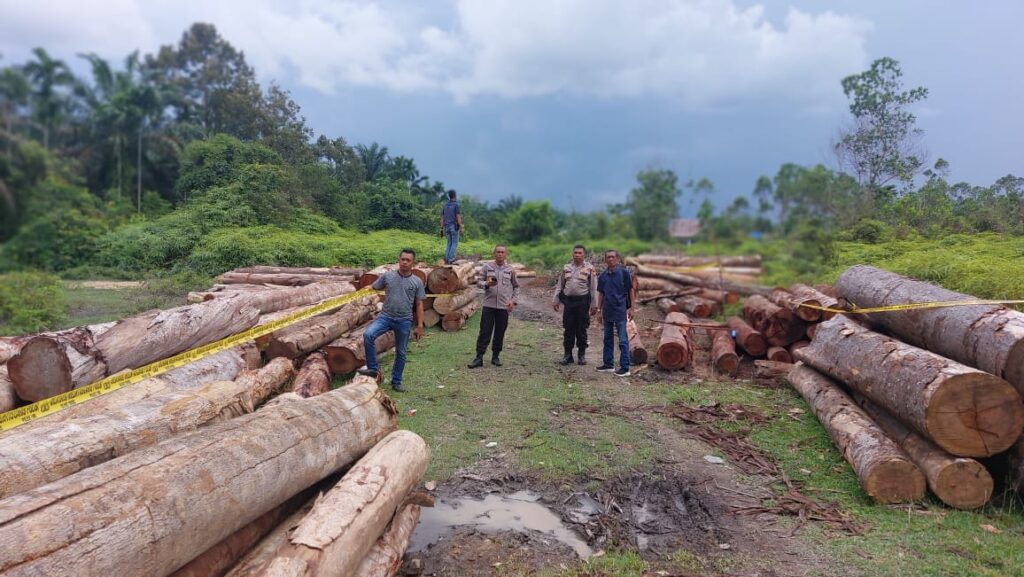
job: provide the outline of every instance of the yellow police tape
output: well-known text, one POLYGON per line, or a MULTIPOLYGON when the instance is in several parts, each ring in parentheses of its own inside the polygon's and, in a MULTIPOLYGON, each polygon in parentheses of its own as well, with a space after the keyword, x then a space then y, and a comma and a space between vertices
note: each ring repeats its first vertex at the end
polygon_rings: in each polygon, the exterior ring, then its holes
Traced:
POLYGON ((900 311, 939 308, 963 306, 976 306, 980 305, 991 306, 999 306, 1013 304, 1024 304, 1024 300, 979 300, 937 301, 891 305, 878 307, 843 309, 807 304, 800 304, 801 307, 840 314, 867 314, 900 311))
POLYGON ((5 431, 41 417, 140 381, 239 345, 340 306, 357 299, 381 293, 367 287, 357 291, 331 298, 268 323, 260 325, 218 341, 192 349, 142 367, 112 375, 94 383, 0 414, 0 431, 5 431))

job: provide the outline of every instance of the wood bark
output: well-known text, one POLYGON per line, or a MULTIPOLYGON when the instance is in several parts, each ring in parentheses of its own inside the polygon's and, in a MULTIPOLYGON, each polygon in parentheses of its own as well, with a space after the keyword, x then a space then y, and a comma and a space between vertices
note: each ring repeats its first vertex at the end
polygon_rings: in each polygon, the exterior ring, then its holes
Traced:
POLYGON ((266 290, 240 296, 262 314, 311 305, 330 298, 353 292, 356 290, 354 285, 347 281, 325 281, 279 290, 266 290))
POLYGON ((827 284, 817 284, 814 288, 821 293, 833 298, 837 298, 839 294, 837 294, 834 286, 827 284))
MULTIPOLYGON (((834 297, 821 292, 814 288, 804 284, 797 283, 792 285, 789 289, 798 303, 805 303, 836 309, 840 307, 838 299, 834 297)), ((828 320, 838 313, 827 311, 820 311, 820 320, 828 320)))
POLYGON ((711 333, 712 339, 711 356, 715 367, 718 372, 732 376, 736 375, 739 367, 739 358, 735 351, 735 343, 729 331, 723 330, 713 330, 711 333))
POLYGON ((216 421, 232 418, 252 411, 283 384, 295 372, 289 360, 273 361, 261 370, 244 373, 235 381, 212 382, 194 391, 171 390, 156 394, 138 402, 109 409, 103 413, 26 428, 16 428, 0 438, 0 498, 24 492, 182 433, 216 421))
POLYGON ((728 280, 720 280, 716 278, 703 278, 693 275, 677 273, 660 270, 646 266, 640 265, 636 267, 638 275, 653 278, 659 278, 674 282, 678 284, 718 290, 731 291, 741 295, 753 295, 757 294, 764 295, 770 294, 773 289, 769 287, 728 280))
POLYGON ((347 577, 353 575, 366 555, 372 548, 407 495, 421 479, 429 461, 430 449, 421 437, 409 431, 395 431, 377 444, 344 475, 338 484, 317 501, 313 508, 289 536, 288 543, 255 575, 290 577, 347 577))
POLYGON ((477 291, 475 287, 468 287, 458 292, 447 295, 435 297, 432 309, 442 316, 446 315, 464 306, 471 301, 477 299, 477 291))
POLYGON ((113 327, 115 323, 104 323, 15 338, 8 342, 9 351, 14 349, 14 353, 8 361, 8 377, 18 397, 25 401, 35 402, 72 389, 67 382, 86 384, 106 376, 106 364, 94 347, 96 339, 113 327))
POLYGON ((774 380, 783 379, 787 377, 790 371, 794 368, 794 364, 765 360, 754 360, 754 375, 756 379, 769 380, 774 380))
POLYGON ((637 278, 637 287, 639 291, 655 290, 663 292, 669 292, 677 289, 681 286, 666 280, 641 276, 637 278))
POLYGON ((305 398, 327 393, 331 387, 332 374, 324 352, 316 351, 309 354, 303 362, 293 381, 291 391, 305 398))
POLYGON ((895 503, 921 500, 924 496, 925 479, 922 473, 898 445, 886 435, 882 430, 835 382, 808 366, 798 365, 790 372, 788 380, 804 398, 856 474, 864 491, 874 500, 881 503, 895 503))
POLYGON ((86 330, 91 334, 94 339, 114 326, 116 322, 108 322, 80 327, 76 327, 55 331, 17 336, 12 336, 0 337, 0 364, 6 363, 20 352, 21 348, 32 338, 40 336, 58 337, 71 335, 86 330))
POLYGON ((634 258, 639 262, 643 264, 684 267, 689 266, 702 266, 712 264, 728 267, 762 267, 762 259, 761 255, 745 255, 716 257, 712 256, 661 255, 649 254, 641 254, 634 258))
POLYGON ((948 452, 958 456, 981 457, 993 455, 1008 449, 1024 430, 1024 406, 1017 391, 1005 381, 995 376, 869 330, 844 316, 839 315, 819 326, 811 345, 796 352, 796 358, 841 381, 883 407, 948 452))
POLYGON ((462 307, 442 317, 441 324, 443 330, 449 332, 460 330, 482 305, 481 300, 475 299, 462 307))
POLYGON ((396 577, 413 532, 420 518, 420 506, 415 504, 406 504, 399 509, 385 531, 363 559, 355 572, 355 577, 396 577))
POLYGON ((657 301, 657 306, 666 316, 672 313, 680 312, 679 306, 674 299, 672 299, 665 297, 667 298, 659 298, 657 301))
POLYGON ((768 360, 791 364, 793 363, 793 357, 787 349, 777 346, 773 346, 768 348, 766 356, 768 360))
POLYGON ((335 340, 343 334, 352 330, 369 319, 375 311, 378 297, 374 296, 364 297, 347 303, 334 313, 318 316, 299 322, 274 333, 266 349, 267 358, 282 356, 293 358, 309 353, 335 340))
MULTIPOLYGON (((257 543, 239 559, 237 563, 226 573, 225 577, 252 577, 275 556, 278 550, 288 543, 288 537, 291 532, 311 510, 315 502, 315 498, 304 503, 300 508, 271 530, 257 543)), ((331 479, 326 479, 322 484, 331 479)))
POLYGON ((772 303, 787 310, 800 319, 807 322, 812 322, 820 320, 821 316, 821 311, 817 309, 805 307, 801 305, 821 306, 821 303, 816 298, 808 297, 798 298, 787 290, 777 288, 771 292, 768 298, 772 303))
POLYGON ((727 325, 735 334, 735 341, 748 354, 754 357, 762 357, 767 351, 768 346, 767 341, 761 333, 752 327, 742 319, 735 316, 727 318, 727 325))
POLYGON ((948 506, 960 509, 976 509, 988 502, 992 495, 994 483, 991 476, 984 466, 974 459, 951 456, 931 442, 914 432, 880 407, 862 395, 854 393, 853 398, 867 414, 883 431, 887 436, 898 444, 924 474, 931 492, 948 506))
MULTIPOLYGON (((326 354, 327 362, 332 373, 340 375, 349 374, 365 364, 365 353, 363 335, 370 324, 368 323, 355 331, 328 344, 322 349, 326 354)), ((395 344, 395 336, 393 331, 388 331, 379 336, 375 342, 378 355, 393 348, 395 344)))
POLYGON ((686 326, 680 326, 680 324, 687 324, 692 321, 684 313, 674 312, 666 316, 666 323, 663 327, 661 338, 656 353, 658 365, 668 370, 678 370, 686 368, 691 364, 693 353, 693 347, 691 329, 686 326))
POLYGON ((302 286, 327 280, 352 282, 355 278, 350 275, 344 275, 332 276, 316 274, 298 274, 292 273, 282 274, 249 273, 227 272, 216 277, 217 282, 223 284, 265 284, 285 286, 302 286))
POLYGON ((788 352, 792 355, 798 350, 810 345, 811 341, 809 340, 801 340, 791 344, 788 348, 788 352))
POLYGON ((740 295, 737 292, 708 289, 701 289, 700 292, 696 293, 696 296, 710 300, 717 303, 726 304, 735 304, 739 302, 740 295))
POLYGON ((639 332, 634 319, 629 319, 626 324, 630 354, 630 361, 631 365, 638 366, 646 363, 648 359, 648 353, 640 337, 639 332))
POLYGON ((9 576, 68 575, 165 576, 312 484, 353 462, 397 427, 394 405, 374 384, 348 386, 317 397, 273 404, 255 413, 212 425, 197 434, 178 436, 31 491, 7 498, 0 505, 0 571, 9 576))
POLYGON ((281 274, 296 274, 330 276, 344 276, 357 278, 366 271, 361 268, 331 267, 282 267, 258 265, 256 266, 237 268, 231 272, 240 273, 281 274))
POLYGON ((689 295, 676 298, 675 300, 681 312, 684 312, 693 317, 700 318, 708 318, 716 314, 718 307, 717 303, 694 295, 689 295))
POLYGON ((0 413, 12 410, 20 404, 20 400, 17 396, 15 389, 9 378, 6 365, 0 365, 0 413))
MULTIPOLYGON (((871 315, 869 320, 907 343, 923 348, 1006 379, 1024 396, 1024 314, 1001 306, 986 306, 982 305, 895 311, 871 315)), ((861 308, 917 302, 975 300, 972 296, 951 291, 866 265, 857 265, 845 270, 835 284, 838 295, 861 308)))
POLYGON ((469 262, 459 265, 450 265, 436 268, 431 271, 426 281, 428 292, 435 294, 444 294, 456 292, 469 286, 476 273, 476 263, 469 262))
POLYGON ((743 316, 747 323, 762 334, 770 346, 786 346, 802 338, 805 333, 805 324, 794 316, 790 311, 771 302, 766 298, 760 295, 752 295, 746 299, 743 308, 743 316))
POLYGON ((637 293, 637 298, 639 303, 643 303, 648 302, 651 300, 656 300, 664 296, 668 296, 663 291, 659 290, 639 290, 637 293))

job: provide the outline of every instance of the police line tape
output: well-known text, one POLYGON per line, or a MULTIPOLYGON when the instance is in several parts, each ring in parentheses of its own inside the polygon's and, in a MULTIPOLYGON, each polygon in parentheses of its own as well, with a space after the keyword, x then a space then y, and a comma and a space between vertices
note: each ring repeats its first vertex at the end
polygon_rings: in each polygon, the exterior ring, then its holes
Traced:
POLYGON ((154 377, 176 368, 237 346, 361 298, 381 294, 369 287, 328 299, 265 324, 259 325, 215 342, 200 346, 142 367, 117 373, 85 386, 0 414, 0 431, 5 431, 39 418, 146 379, 154 377))
POLYGON ((975 299, 973 300, 937 301, 899 304, 876 307, 843 309, 802 303, 797 306, 806 308, 839 314, 868 314, 901 311, 967 306, 1000 306, 1020 304, 1024 304, 1024 300, 987 300, 975 299))

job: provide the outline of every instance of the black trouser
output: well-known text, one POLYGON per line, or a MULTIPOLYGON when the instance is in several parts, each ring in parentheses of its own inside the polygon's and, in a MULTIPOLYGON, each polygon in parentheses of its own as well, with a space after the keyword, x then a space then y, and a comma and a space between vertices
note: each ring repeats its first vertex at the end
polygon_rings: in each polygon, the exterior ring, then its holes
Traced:
POLYGON ((590 306, 590 298, 588 294, 583 296, 566 296, 563 305, 563 346, 566 355, 571 354, 574 345, 581 351, 586 349, 588 345, 587 332, 590 322, 589 310, 590 306))
POLYGON ((488 344, 492 344, 492 351, 494 355, 498 355, 502 351, 504 335, 508 325, 509 313, 508 309, 500 309, 487 307, 483 307, 479 334, 476 345, 476 352, 478 356, 482 356, 486 351, 488 344), (491 343, 493 334, 493 342, 491 343))

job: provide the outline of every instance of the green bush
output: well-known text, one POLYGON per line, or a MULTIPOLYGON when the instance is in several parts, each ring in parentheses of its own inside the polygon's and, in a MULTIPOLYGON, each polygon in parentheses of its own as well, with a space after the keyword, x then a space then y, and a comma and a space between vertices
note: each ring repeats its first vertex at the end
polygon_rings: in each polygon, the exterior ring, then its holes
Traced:
POLYGON ((243 142, 234 137, 224 134, 217 134, 205 140, 192 141, 184 150, 179 176, 174 187, 181 198, 191 198, 196 194, 214 188, 228 185, 236 181, 241 167, 252 164, 282 165, 283 161, 277 153, 263 145, 251 142, 243 142))
POLYGON ((883 242, 893 238, 893 232, 890 226, 883 222, 865 218, 849 229, 844 231, 839 237, 843 240, 873 244, 883 242))
POLYGON ((49 274, 37 272, 16 272, 0 276, 0 334, 9 335, 37 332, 49 329, 59 324, 67 317, 68 309, 63 287, 58 277, 49 274))
POLYGON ((521 243, 540 240, 553 234, 555 227, 555 213, 548 201, 530 201, 524 203, 506 218, 502 231, 505 236, 513 243, 521 243))

